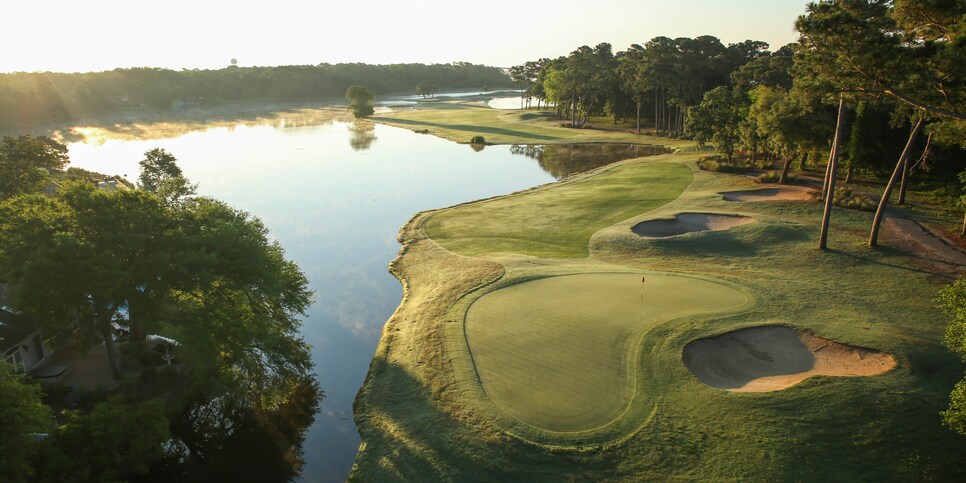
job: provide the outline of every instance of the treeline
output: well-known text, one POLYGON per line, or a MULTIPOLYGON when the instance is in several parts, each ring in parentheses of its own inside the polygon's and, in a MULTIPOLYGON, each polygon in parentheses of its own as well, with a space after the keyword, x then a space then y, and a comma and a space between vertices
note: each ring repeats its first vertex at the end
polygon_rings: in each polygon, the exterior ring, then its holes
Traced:
POLYGON ((827 165, 837 124, 841 126, 837 158, 842 160, 846 181, 853 181, 859 171, 875 178, 891 174, 911 132, 921 133, 909 141, 908 160, 901 170, 906 179, 913 170, 919 177, 939 184, 946 198, 959 197, 958 173, 962 172, 966 132, 963 113, 966 102, 966 50, 962 46, 960 19, 964 16, 962 4, 924 6, 910 1, 885 2, 846 0, 811 4, 796 25, 803 39, 770 52, 768 43, 752 40, 726 45, 714 37, 678 38, 657 37, 615 53, 610 43, 579 47, 568 56, 535 60, 510 68, 510 76, 522 90, 521 107, 552 107, 570 127, 581 128, 593 117, 607 116, 615 123, 632 120, 639 133, 646 128, 653 134, 693 139, 714 145, 729 162, 735 154, 767 162, 784 161, 779 178, 784 182, 794 161, 799 166, 827 165), (837 118, 839 98, 844 98, 842 121, 837 118), (923 119, 919 130, 912 129, 923 119))
MULTIPOLYGON (((642 118, 657 132, 677 136, 685 135, 685 116, 688 108, 700 103, 704 93, 715 87, 728 84, 732 75, 748 63, 760 58, 768 59, 760 63, 767 65, 776 64, 777 71, 791 64, 790 51, 786 47, 772 54, 765 42, 750 40, 725 46, 714 36, 701 36, 696 38, 681 38, 655 37, 643 45, 633 44, 627 50, 614 53, 611 44, 601 43, 594 47, 582 46, 566 57, 531 61, 510 69, 510 77, 522 88, 525 105, 548 103, 555 106, 559 114, 569 118, 573 127, 582 127, 592 115, 607 115, 616 120, 635 118, 639 128, 642 118)), ((744 77, 756 74, 748 71, 744 77)))
POLYGON ((172 70, 156 68, 132 68, 93 73, 22 73, 0 74, 0 129, 131 108, 179 109, 186 106, 219 104, 253 101, 304 101, 343 97, 348 87, 355 84, 364 84, 377 94, 413 92, 417 84, 429 81, 444 89, 480 88, 485 85, 495 87, 512 85, 510 79, 498 68, 461 62, 449 64, 408 64, 372 65, 359 63, 269 67, 230 67, 214 70, 172 70))

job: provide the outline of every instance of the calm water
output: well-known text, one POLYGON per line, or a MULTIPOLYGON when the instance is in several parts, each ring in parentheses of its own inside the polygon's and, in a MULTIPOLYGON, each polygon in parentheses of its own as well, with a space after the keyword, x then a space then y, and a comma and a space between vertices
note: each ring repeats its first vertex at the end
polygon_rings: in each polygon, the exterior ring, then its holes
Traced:
MULTIPOLYGON (((387 263, 398 254, 397 231, 415 212, 513 191, 552 181, 555 177, 536 160, 545 154, 541 148, 491 146, 478 153, 466 146, 396 128, 379 125, 364 127, 338 122, 288 127, 285 121, 262 125, 253 124, 174 133, 173 137, 157 138, 149 129, 137 138, 114 139, 110 136, 90 136, 88 140, 68 144, 72 166, 136 179, 139 161, 146 150, 161 146, 176 156, 186 176, 200 184, 200 191, 260 217, 294 260, 302 267, 318 297, 304 322, 302 334, 312 346, 318 379, 326 394, 316 421, 309 431, 304 446, 306 464, 302 478, 307 481, 344 481, 357 451, 359 440, 352 416, 352 402, 363 381, 384 324, 401 300, 401 286, 387 271, 387 263)), ((546 167, 559 177, 577 169, 568 161, 565 169, 546 167)))

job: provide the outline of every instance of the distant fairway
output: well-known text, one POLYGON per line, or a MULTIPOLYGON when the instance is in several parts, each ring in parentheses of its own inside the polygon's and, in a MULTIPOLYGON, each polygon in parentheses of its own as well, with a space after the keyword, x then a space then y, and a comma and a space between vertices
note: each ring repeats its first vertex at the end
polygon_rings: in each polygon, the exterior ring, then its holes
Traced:
POLYGON ((483 296, 470 307, 466 319, 466 336, 483 388, 494 403, 517 419, 543 430, 568 432, 592 429, 608 423, 620 415, 634 393, 634 386, 648 381, 635 381, 638 345, 643 334, 660 323, 679 317, 714 313, 736 308, 748 302, 748 297, 742 292, 725 284, 691 277, 662 274, 649 274, 642 295, 640 274, 605 273, 559 276, 516 284, 483 296))
POLYGON ((433 239, 449 250, 466 255, 501 252, 517 253, 540 257, 579 258, 587 256, 589 239, 596 232, 619 221, 656 209, 676 199, 692 180, 692 172, 685 165, 656 161, 662 157, 654 157, 652 161, 619 166, 578 183, 563 184, 519 195, 461 206, 432 215, 425 229, 433 239))

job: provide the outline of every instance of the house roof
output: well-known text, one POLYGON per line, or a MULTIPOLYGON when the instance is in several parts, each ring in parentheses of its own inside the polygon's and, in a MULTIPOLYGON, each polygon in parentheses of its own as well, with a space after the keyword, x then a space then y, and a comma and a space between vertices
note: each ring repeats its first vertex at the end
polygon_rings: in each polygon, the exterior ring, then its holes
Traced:
POLYGON ((8 304, 8 299, 5 285, 0 283, 0 353, 5 355, 38 329, 37 325, 16 314, 4 309, 8 304))

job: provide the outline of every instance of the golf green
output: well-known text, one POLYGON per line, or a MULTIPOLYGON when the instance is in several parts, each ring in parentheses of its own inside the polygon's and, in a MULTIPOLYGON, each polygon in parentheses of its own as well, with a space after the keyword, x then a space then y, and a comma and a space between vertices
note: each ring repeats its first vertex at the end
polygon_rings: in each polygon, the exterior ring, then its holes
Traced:
POLYGON ((644 284, 640 273, 594 273, 550 277, 516 284, 484 295, 471 306, 466 315, 465 326, 467 342, 484 391, 499 408, 522 422, 543 430, 559 432, 574 432, 600 427, 619 417, 634 395, 637 382, 638 348, 645 333, 658 324, 681 317, 711 314, 737 308, 749 302, 747 294, 727 284, 683 275, 647 274, 644 284))

